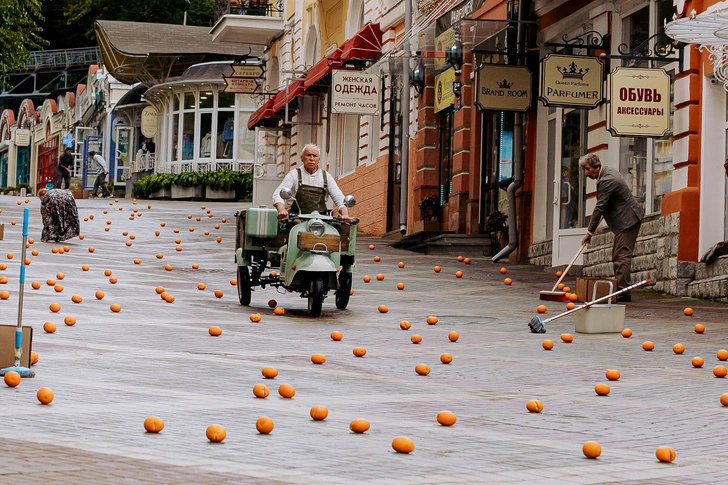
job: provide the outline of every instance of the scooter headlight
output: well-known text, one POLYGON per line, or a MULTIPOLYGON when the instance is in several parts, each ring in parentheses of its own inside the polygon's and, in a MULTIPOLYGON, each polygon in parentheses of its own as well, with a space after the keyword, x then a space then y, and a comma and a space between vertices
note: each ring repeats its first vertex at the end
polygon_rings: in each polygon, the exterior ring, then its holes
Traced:
POLYGON ((324 235, 325 230, 325 226, 323 222, 319 219, 315 219, 310 222, 308 229, 310 233, 313 233, 316 237, 320 237, 324 235))

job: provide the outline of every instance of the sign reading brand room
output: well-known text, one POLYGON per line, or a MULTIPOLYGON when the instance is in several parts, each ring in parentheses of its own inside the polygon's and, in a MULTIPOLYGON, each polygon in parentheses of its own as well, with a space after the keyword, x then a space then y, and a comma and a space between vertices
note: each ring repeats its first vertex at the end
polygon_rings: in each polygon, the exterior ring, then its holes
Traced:
POLYGON ((613 136, 652 136, 659 137, 665 135, 670 126, 670 77, 664 69, 648 69, 617 67, 611 73, 609 77, 609 107, 607 111, 607 128, 613 136))
POLYGON ((511 111, 526 111, 531 107, 532 91, 532 74, 528 67, 491 64, 485 64, 478 69, 476 102, 481 109, 488 110, 511 111))
POLYGON ((353 71, 339 70, 332 73, 332 96, 331 113, 341 114, 380 115, 380 100, 380 76, 353 71))
POLYGON ((603 86, 604 70, 604 65, 598 58, 585 56, 574 56, 555 54, 548 54, 541 62, 541 81, 539 98, 543 101, 546 106, 554 106, 593 109, 604 100, 603 86))

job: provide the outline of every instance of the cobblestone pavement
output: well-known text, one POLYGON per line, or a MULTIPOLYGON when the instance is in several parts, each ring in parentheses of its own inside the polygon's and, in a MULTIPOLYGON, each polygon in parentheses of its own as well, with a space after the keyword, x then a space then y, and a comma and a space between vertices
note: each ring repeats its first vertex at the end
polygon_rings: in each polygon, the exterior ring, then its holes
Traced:
MULTIPOLYGON (((35 379, 26 379, 16 388, 0 387, 0 483, 114 483, 418 484, 431 483, 600 484, 725 484, 728 457, 725 440, 728 408, 720 406, 719 395, 728 392, 728 380, 713 377, 717 350, 728 347, 726 305, 638 291, 627 308, 627 323, 635 336, 574 334, 573 344, 560 343, 559 333, 574 331, 571 316, 550 323, 546 336, 531 334, 526 327, 539 303, 538 291, 552 287, 554 275, 533 267, 493 263, 475 254, 469 266, 448 257, 427 256, 391 249, 380 238, 359 238, 358 267, 350 309, 338 311, 329 297, 320 320, 305 317, 306 300, 268 288, 254 292, 251 309, 239 306, 233 285, 234 204, 205 203, 215 217, 208 218, 200 203, 186 202, 133 202, 78 201, 81 217, 96 216, 81 226, 85 238, 58 244, 40 242, 39 201, 31 199, 31 236, 39 253, 28 268, 23 321, 35 329, 33 347, 40 355, 35 379), (267 382, 272 396, 259 400, 251 394, 264 366, 276 366, 280 376, 267 382), (611 383, 611 395, 599 398, 593 390, 608 368, 620 369, 623 378, 611 383), (395 454, 390 441, 400 434, 413 438, 417 449, 410 455, 395 454), (228 430, 223 444, 208 443, 204 429, 215 422, 228 430), (144 433, 142 423, 150 414, 162 417, 166 428, 158 435, 144 433), (676 462, 664 465, 655 459, 655 447, 665 444, 677 450, 676 462), (588 439, 600 442, 603 452, 598 460, 585 459, 580 448, 588 439), (276 428, 267 436, 256 433, 255 420, 263 414, 274 419, 276 428), (372 422, 370 431, 360 436, 349 432, 348 423, 359 416, 372 422), (458 415, 455 427, 439 427, 434 416, 446 408, 458 415), (56 393, 50 406, 38 405, 35 392, 45 385, 56 393), (331 411, 324 422, 311 421, 308 410, 319 403, 331 411), (541 414, 528 414, 524 403, 535 397, 546 407, 541 414), (284 382, 297 388, 293 400, 278 397, 277 388, 284 382), (273 297, 287 310, 285 316, 273 316, 266 302, 273 297), (177 300, 166 304, 154 291, 162 284, 177 300), (413 368, 422 361, 433 369, 428 377, 417 376, 413 368), (327 355, 325 366, 312 365, 310 355, 317 352, 327 355), (43 321, 53 321, 59 329, 52 335, 42 331, 43 321), (499 267, 506 266, 514 285, 505 287, 499 267), (221 338, 207 335, 210 324, 224 329, 221 338), (706 359, 702 370, 690 366, 693 355, 706 359), (540 347, 544 337, 557 342, 550 353, 540 347), (247 317, 255 311, 264 315, 260 324, 252 324, 247 317), (439 364, 440 353, 453 354, 451 365, 439 364), (687 352, 675 356, 672 345, 682 341, 687 352), (364 359, 352 356, 353 347, 366 347, 364 359), (78 318, 73 328, 62 324, 66 314, 78 318), (65 287, 59 294, 45 280, 54 279, 65 287), (333 329, 344 333, 340 343, 328 338, 333 329), (640 349, 646 339, 656 343, 654 352, 640 349), (437 326, 424 323, 428 314, 440 317, 437 326), (69 253, 53 254, 51 248, 69 245, 69 253), (692 319, 681 314, 686 305, 696 309, 692 319), (456 329, 460 341, 451 344, 446 335, 456 329), (703 335, 692 332, 696 322, 707 326, 703 335), (399 330, 400 320, 412 322, 410 331, 399 330), (50 302, 62 304, 58 314, 49 312, 50 302), (128 248, 122 230, 136 236, 128 248), (424 337, 420 345, 409 343, 414 333, 424 337), (118 282, 111 285, 105 271, 111 269, 118 282), (112 302, 122 305, 121 313, 109 312, 112 302), (388 314, 377 313, 380 303, 389 306, 388 314), (93 297, 97 289, 106 292, 103 301, 93 297), (144 216, 128 220, 134 207, 144 216), (71 303, 72 294, 84 297, 81 304, 71 303), (29 288, 32 280, 43 283, 39 290, 29 288), (371 274, 373 281, 365 285, 361 276, 371 274), (225 293, 219 300, 212 293, 218 288, 225 293)), ((12 325, 16 320, 22 213, 15 197, 0 197, 0 222, 7 224, 0 248, 10 299, 0 301, 0 322, 12 325)), ((564 304, 548 302, 547 318, 562 310, 564 304)))

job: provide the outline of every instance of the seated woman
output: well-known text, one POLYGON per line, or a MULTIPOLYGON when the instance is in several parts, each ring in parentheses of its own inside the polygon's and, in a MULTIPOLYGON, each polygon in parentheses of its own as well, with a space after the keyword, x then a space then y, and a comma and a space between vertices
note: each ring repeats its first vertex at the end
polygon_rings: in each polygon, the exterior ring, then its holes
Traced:
POLYGON ((43 242, 53 241, 57 242, 76 237, 80 234, 80 224, 75 200, 70 191, 57 189, 53 189, 49 190, 44 188, 38 191, 38 195, 41 200, 41 212, 43 223, 43 228, 41 238, 43 242))

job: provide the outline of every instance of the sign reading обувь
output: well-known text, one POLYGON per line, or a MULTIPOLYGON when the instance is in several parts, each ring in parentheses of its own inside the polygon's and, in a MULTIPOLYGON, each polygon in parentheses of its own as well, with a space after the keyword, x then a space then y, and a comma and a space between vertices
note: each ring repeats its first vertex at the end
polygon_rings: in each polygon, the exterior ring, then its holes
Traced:
POLYGON ((604 64, 596 57, 549 54, 541 62, 541 82, 539 99, 543 101, 546 106, 554 106, 593 109, 604 100, 603 86, 604 72, 604 64))
POLYGON ((609 106, 607 110, 607 128, 613 136, 650 136, 661 137, 670 129, 670 77, 664 69, 658 68, 647 69, 616 67, 609 76, 609 106))

